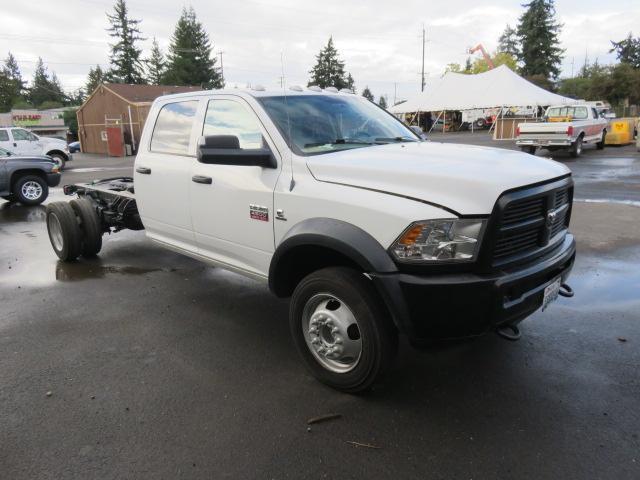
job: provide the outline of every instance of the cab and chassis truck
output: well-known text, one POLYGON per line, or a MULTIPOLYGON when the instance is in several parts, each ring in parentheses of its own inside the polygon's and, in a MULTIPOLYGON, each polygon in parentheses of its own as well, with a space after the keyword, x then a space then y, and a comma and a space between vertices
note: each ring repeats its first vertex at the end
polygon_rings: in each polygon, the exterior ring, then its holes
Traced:
POLYGON ((321 381, 341 391, 358 392, 369 388, 392 364, 401 334, 419 347, 436 339, 456 339, 497 331, 517 339, 517 323, 561 295, 573 295, 566 282, 575 259, 575 242, 568 230, 574 186, 569 169, 559 163, 513 151, 423 142, 408 127, 374 104, 349 93, 314 88, 273 91, 258 89, 245 91, 210 91, 164 96, 154 101, 142 136, 132 178, 115 178, 63 187, 75 199, 47 206, 47 226, 53 250, 65 262, 98 254, 104 233, 144 229, 152 242, 207 263, 264 281, 277 297, 291 297, 289 319, 292 338, 310 372, 321 381))

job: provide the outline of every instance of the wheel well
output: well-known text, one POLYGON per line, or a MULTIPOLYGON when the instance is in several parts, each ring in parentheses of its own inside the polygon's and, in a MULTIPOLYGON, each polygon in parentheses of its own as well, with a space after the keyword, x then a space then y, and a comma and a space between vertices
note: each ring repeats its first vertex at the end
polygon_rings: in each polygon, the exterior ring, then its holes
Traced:
POLYGON ((64 157, 65 161, 68 160, 68 157, 66 153, 60 150, 52 150, 48 152, 45 154, 50 156, 55 154, 60 155, 63 157, 64 157))
POLYGON ((46 181, 46 177, 44 173, 40 170, 34 169, 25 169, 23 170, 19 170, 12 173, 10 183, 12 189, 17 181, 22 177, 29 175, 34 175, 39 177, 46 181))
POLYGON ((269 284, 273 292, 280 297, 287 297, 291 295, 299 282, 305 277, 311 273, 323 268, 337 266, 342 266, 354 268, 355 270, 362 271, 362 268, 353 260, 347 256, 335 250, 325 247, 313 245, 300 245, 287 252, 279 261, 276 269, 271 275, 275 278, 270 278, 269 284))

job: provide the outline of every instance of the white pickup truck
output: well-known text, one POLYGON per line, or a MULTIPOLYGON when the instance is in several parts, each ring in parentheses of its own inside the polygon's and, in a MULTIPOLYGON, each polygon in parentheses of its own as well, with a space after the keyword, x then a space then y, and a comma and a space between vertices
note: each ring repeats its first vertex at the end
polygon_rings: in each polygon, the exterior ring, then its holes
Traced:
POLYGON ((545 122, 520 123, 516 130, 516 144, 524 151, 535 154, 537 148, 545 148, 550 151, 563 150, 568 150, 573 158, 581 156, 583 144, 595 143, 598 149, 604 149, 607 131, 608 120, 594 107, 585 104, 566 106, 550 106, 545 113, 545 122))
POLYGON ((55 162, 59 170, 63 170, 67 161, 72 161, 72 156, 69 152, 68 146, 66 142, 57 138, 41 137, 23 128, 15 127, 0 128, 0 147, 11 152, 16 155, 25 156, 43 155, 51 157, 55 162))
POLYGON ((385 110, 350 93, 295 88, 290 91, 208 91, 159 97, 151 108, 135 162, 135 176, 64 186, 65 193, 78 197, 68 202, 54 202, 47 207, 47 226, 54 251, 64 262, 99 253, 104 232, 145 229, 149 239, 166 248, 268 283, 270 290, 279 297, 291 297, 289 323, 294 342, 313 376, 335 388, 352 393, 366 389, 391 365, 401 333, 417 346, 435 338, 459 338, 495 331, 516 339, 518 322, 561 295, 573 295, 566 282, 575 259, 575 241, 568 231, 574 187, 569 169, 555 161, 504 150, 424 142, 385 110))

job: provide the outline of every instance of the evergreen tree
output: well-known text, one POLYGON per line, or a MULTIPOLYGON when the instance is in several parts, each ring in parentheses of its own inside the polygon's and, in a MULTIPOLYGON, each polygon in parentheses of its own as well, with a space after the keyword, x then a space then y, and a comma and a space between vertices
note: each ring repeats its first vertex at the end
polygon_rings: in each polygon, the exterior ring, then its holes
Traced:
POLYGON ((622 63, 628 64, 637 69, 640 69, 640 37, 636 38, 633 37, 632 33, 629 33, 626 39, 618 42, 611 41, 612 48, 609 52, 615 52, 618 60, 622 63))
POLYGON ((348 73, 346 81, 346 88, 350 90, 355 93, 355 82, 351 74, 349 73, 348 73))
POLYGON ((141 20, 133 19, 129 18, 129 13, 125 0, 116 0, 113 14, 106 14, 111 26, 107 30, 110 36, 116 40, 114 44, 110 44, 110 63, 111 67, 107 75, 110 81, 119 83, 138 84, 145 83, 144 80, 142 64, 140 58, 142 51, 136 44, 138 41, 145 40, 140 34, 139 24, 141 20))
POLYGON ((164 56, 155 37, 154 36, 150 57, 145 60, 147 67, 147 78, 150 84, 159 85, 162 83, 162 79, 165 72, 165 61, 164 56))
POLYGON ((473 64, 470 57, 467 57, 464 70, 462 73, 470 74, 472 72, 473 68, 473 64))
POLYGON ((374 100, 374 96, 372 92, 370 90, 368 86, 366 86, 363 91, 362 94, 362 96, 368 100, 373 102, 374 100))
POLYGON ((386 109, 387 107, 387 102, 385 97, 381 95, 379 98, 378 104, 381 108, 386 109))
POLYGON ((506 53, 510 55, 515 58, 518 58, 520 54, 518 34, 516 29, 507 24, 505 30, 499 38, 498 43, 498 47, 497 49, 498 53, 506 53))
POLYGON ((41 58, 39 58, 36 65, 33 78, 28 95, 30 103, 36 107, 40 106, 46 102, 50 102, 61 105, 66 102, 66 96, 54 72, 50 77, 44 64, 41 58))
POLYGON ((338 89, 347 88, 353 89, 354 83, 352 76, 345 72, 345 64, 339 57, 338 51, 334 46, 332 36, 325 47, 323 48, 316 57, 316 64, 309 73, 312 74, 307 86, 315 85, 321 88, 334 87, 338 89))
POLYGON ((16 102, 22 98, 22 94, 25 86, 15 57, 9 52, 4 64, 0 70, 0 111, 9 111, 16 102))
POLYGON ((200 85, 204 88, 211 89, 224 88, 224 81, 220 72, 216 65, 216 58, 211 56, 212 46, 208 35, 201 22, 197 20, 195 10, 191 6, 189 9, 183 8, 182 13, 173 33, 167 57, 166 71, 162 83, 173 85, 200 85))
POLYGON ((521 43, 521 50, 519 58, 522 63, 521 73, 525 76, 556 79, 560 72, 560 65, 564 50, 559 47, 559 36, 562 25, 556 22, 554 0, 531 0, 529 4, 522 5, 528 9, 519 19, 517 33, 521 43))
POLYGON ((95 68, 90 68, 87 79, 85 87, 85 91, 87 96, 91 95, 95 90, 105 79, 105 75, 102 69, 98 63, 95 68))

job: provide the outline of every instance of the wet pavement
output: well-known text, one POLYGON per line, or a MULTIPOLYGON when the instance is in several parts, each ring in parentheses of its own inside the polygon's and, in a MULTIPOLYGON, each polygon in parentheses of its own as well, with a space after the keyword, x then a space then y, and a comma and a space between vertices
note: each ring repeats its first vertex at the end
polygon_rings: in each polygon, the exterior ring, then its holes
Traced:
MULTIPOLYGON (((573 299, 561 298, 545 312, 538 312, 522 323, 523 339, 513 344, 490 334, 477 340, 418 351, 403 345, 393 374, 366 396, 343 395, 324 387, 309 376, 299 360, 288 335, 287 302, 273 297, 264 285, 152 246, 142 232, 122 232, 105 238, 100 257, 71 264, 58 262, 50 247, 44 223, 44 207, 29 208, 0 202, 0 475, 9 479, 166 478, 423 478, 640 479, 640 207, 608 201, 603 203, 577 202, 574 207, 572 229, 577 237, 579 254, 570 283, 577 293, 573 299), (338 412, 342 418, 307 429, 307 418, 338 412), (348 441, 377 447, 356 447, 348 441)), ((582 163, 586 180, 599 168, 614 190, 633 188, 595 160, 582 163)), ((587 182, 577 182, 576 195, 587 197, 587 182)))

